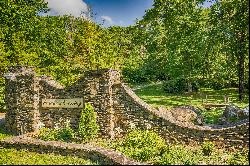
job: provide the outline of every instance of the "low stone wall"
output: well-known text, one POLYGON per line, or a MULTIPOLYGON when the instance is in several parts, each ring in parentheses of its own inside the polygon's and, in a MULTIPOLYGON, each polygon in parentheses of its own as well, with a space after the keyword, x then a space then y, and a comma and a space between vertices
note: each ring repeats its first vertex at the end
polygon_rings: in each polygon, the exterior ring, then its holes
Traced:
POLYGON ((113 87, 114 92, 113 99, 116 119, 115 124, 115 131, 121 131, 115 133, 117 137, 121 137, 126 133, 127 129, 132 127, 132 126, 143 129, 149 129, 158 132, 167 142, 171 143, 194 144, 199 144, 205 141, 213 141, 216 145, 226 147, 244 148, 249 146, 249 120, 247 119, 237 124, 237 125, 224 128, 216 129, 212 129, 208 127, 204 126, 199 126, 195 125, 191 126, 185 126, 181 124, 171 120, 168 115, 167 111, 160 111, 152 107, 140 99, 130 88, 123 84, 120 84, 113 87))
POLYGON ((122 154, 112 150, 94 146, 86 144, 87 145, 81 144, 68 143, 57 141, 45 141, 32 138, 25 135, 21 135, 23 136, 18 136, 11 138, 3 140, 0 140, 0 147, 8 148, 25 149, 29 150, 30 151, 41 153, 53 153, 63 155, 75 156, 86 159, 90 159, 94 161, 99 161, 97 162, 101 165, 145 165, 145 163, 141 163, 134 161, 131 159, 127 157, 122 154))

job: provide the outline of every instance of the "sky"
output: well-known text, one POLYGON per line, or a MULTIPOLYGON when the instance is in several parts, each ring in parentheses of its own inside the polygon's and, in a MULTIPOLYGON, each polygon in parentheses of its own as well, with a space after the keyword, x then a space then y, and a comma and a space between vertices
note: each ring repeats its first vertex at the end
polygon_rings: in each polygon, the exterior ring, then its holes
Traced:
MULTIPOLYGON (((106 27, 115 25, 120 26, 128 26, 134 24, 136 21, 136 19, 141 19, 145 13, 145 11, 152 7, 153 3, 153 0, 44 0, 48 2, 48 6, 52 10, 47 14, 52 15, 65 15, 63 14, 72 15, 78 17, 81 15, 87 17, 84 13, 88 13, 87 12, 90 7, 93 14, 93 20, 98 23, 102 23, 106 27)), ((207 2, 204 5, 204 7, 208 7, 212 4, 207 2)))

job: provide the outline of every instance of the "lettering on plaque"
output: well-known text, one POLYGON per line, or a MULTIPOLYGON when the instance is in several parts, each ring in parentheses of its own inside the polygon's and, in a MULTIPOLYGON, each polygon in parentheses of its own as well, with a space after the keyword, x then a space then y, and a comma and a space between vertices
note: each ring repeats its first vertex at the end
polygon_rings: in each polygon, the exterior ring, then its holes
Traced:
POLYGON ((42 99, 42 107, 47 108, 83 108, 83 98, 73 98, 69 99, 42 99))

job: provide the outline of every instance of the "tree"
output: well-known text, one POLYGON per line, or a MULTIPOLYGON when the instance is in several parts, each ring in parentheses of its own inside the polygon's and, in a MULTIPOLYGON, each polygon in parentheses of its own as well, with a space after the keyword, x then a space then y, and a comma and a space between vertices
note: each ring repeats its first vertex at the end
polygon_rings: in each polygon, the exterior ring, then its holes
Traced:
POLYGON ((245 64, 246 60, 249 56, 248 48, 249 44, 248 28, 249 22, 248 12, 249 14, 249 4, 247 0, 231 0, 233 1, 220 0, 215 3, 212 8, 211 17, 212 22, 217 30, 217 34, 216 35, 218 40, 223 43, 223 47, 224 53, 230 56, 232 60, 237 60, 238 81, 239 95, 239 99, 241 102, 244 98, 245 64))

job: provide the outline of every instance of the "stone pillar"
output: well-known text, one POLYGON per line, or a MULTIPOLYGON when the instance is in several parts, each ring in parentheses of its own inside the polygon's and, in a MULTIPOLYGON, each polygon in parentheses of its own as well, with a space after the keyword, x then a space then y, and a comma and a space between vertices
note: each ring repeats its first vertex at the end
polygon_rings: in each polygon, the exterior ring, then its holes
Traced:
POLYGON ((106 84, 104 91, 104 97, 106 101, 105 103, 108 103, 106 104, 106 108, 108 124, 109 125, 106 131, 108 133, 109 137, 109 138, 113 139, 115 136, 114 128, 115 126, 115 121, 114 123, 115 118, 115 114, 113 106, 114 106, 113 101, 113 86, 116 84, 120 84, 120 72, 115 70, 108 70, 108 72, 107 72, 103 75, 106 80, 106 84))
POLYGON ((105 137, 112 138, 114 137, 114 112, 113 108, 112 91, 112 87, 115 83, 119 82, 120 84, 120 73, 117 71, 109 69, 101 69, 103 70, 92 71, 88 71, 85 75, 85 79, 89 80, 88 81, 86 89, 85 87, 85 92, 84 101, 86 102, 90 102, 94 108, 96 112, 97 110, 97 118, 98 124, 100 127, 100 131, 101 137, 105 137))
POLYGON ((35 74, 33 67, 21 66, 9 67, 9 73, 5 73, 6 85, 6 95, 5 102, 7 107, 6 120, 6 126, 7 130, 15 134, 19 135, 38 130, 39 118, 39 81, 35 74))

